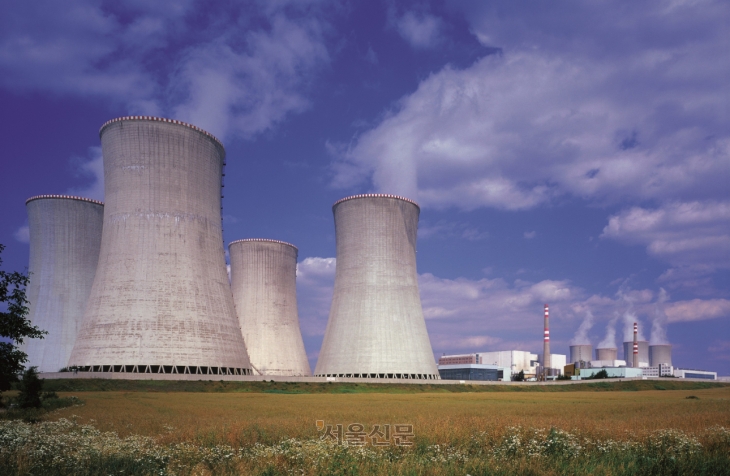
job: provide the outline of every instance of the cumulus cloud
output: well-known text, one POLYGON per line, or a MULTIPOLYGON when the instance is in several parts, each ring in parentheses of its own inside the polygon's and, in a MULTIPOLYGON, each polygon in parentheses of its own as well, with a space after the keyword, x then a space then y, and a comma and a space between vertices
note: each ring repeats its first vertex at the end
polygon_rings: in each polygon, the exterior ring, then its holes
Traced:
POLYGON ((432 48, 438 45, 441 40, 440 30, 442 29, 442 21, 436 16, 426 13, 420 13, 408 11, 399 18, 395 20, 395 25, 398 32, 412 47, 422 49, 432 48))
POLYGON ((724 299, 692 299, 694 300, 680 301, 665 304, 665 310, 669 323, 678 322, 687 322, 730 317, 730 300, 724 299))
POLYGON ((29 230, 29 225, 24 225, 19 228, 13 233, 14 238, 19 242, 24 243, 29 243, 30 239, 29 230))
POLYGON ((695 201, 693 202, 673 202, 654 209, 635 207, 610 217, 608 223, 601 236, 632 244, 646 245, 649 254, 667 261, 676 266, 703 265, 708 268, 730 268, 730 201, 695 201))
POLYGON ((655 4, 636 5, 638 21, 623 11, 632 21, 618 22, 604 4, 582 6, 579 13, 597 22, 586 31, 585 20, 568 23, 556 12, 545 12, 546 22, 541 23, 534 13, 514 11, 507 7, 496 14, 475 14, 468 17, 474 31, 489 46, 503 47, 502 54, 488 56, 463 69, 447 66, 423 80, 414 92, 402 98, 375 127, 357 137, 353 145, 344 151, 334 165, 336 187, 370 182, 377 191, 406 195, 429 207, 471 209, 482 207, 516 210, 532 208, 568 196, 599 203, 620 203, 626 200, 701 200, 724 195, 730 176, 730 136, 723 119, 728 102, 725 79, 730 72, 730 58, 722 52, 730 48, 730 36, 724 26, 730 14, 716 2, 711 2, 709 15, 703 6, 666 9, 655 4), (617 46, 612 39, 629 37, 617 46), (518 34, 505 27, 514 23, 518 34), (626 41, 636 41, 630 49, 626 41), (679 36, 676 29, 686 28, 679 36))
POLYGON ((132 114, 169 115, 195 124, 223 138, 238 136, 246 138, 275 126, 289 114, 302 111, 309 105, 304 92, 318 67, 330 60, 323 41, 321 16, 311 13, 318 5, 308 2, 287 5, 281 2, 240 5, 202 5, 189 0, 178 2, 126 2, 122 4, 108 4, 93 0, 70 0, 63 3, 45 1, 30 3, 16 2, 0 20, 0 85, 22 91, 34 90, 106 100, 115 105, 121 104, 132 114), (213 22, 205 27, 195 22, 213 22), (206 8, 205 16, 195 11, 206 8))
POLYGON ((75 175, 82 178, 91 181, 86 186, 70 188, 66 193, 72 195, 104 201, 104 180, 103 159, 101 147, 90 147, 89 150, 88 158, 74 157, 71 160, 75 175))

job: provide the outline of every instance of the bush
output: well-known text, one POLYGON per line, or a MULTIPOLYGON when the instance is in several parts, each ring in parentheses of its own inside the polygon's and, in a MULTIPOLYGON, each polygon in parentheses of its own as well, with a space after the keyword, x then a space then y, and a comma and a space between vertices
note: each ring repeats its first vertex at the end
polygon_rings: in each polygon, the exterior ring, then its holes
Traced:
POLYGON ((26 409, 29 408, 41 408, 41 396, 43 384, 43 380, 39 378, 35 367, 29 367, 23 374, 19 387, 20 392, 17 398, 18 407, 26 409))

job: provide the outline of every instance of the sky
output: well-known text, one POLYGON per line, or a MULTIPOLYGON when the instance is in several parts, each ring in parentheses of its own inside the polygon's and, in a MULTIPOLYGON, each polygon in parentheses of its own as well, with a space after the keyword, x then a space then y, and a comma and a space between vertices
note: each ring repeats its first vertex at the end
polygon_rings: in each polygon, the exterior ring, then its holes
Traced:
POLYGON ((638 320, 641 337, 653 343, 672 343, 674 366, 730 373, 730 44, 730 8, 723 0, 622 2, 408 1, 194 1, 6 0, 0 24, 0 240, 5 246, 3 269, 26 270, 29 250, 25 199, 38 194, 72 194, 103 200, 103 168, 98 131, 106 120, 125 115, 153 115, 187 121, 220 137, 227 150, 223 219, 225 243, 244 238, 270 238, 294 243, 299 249, 297 286, 300 321, 307 354, 314 369, 327 321, 336 265, 332 204, 342 197, 363 193, 391 193, 417 200, 421 207, 417 256, 421 297, 434 355, 513 349, 542 352, 542 304, 551 304, 551 351, 567 355, 570 343, 620 347, 638 320))

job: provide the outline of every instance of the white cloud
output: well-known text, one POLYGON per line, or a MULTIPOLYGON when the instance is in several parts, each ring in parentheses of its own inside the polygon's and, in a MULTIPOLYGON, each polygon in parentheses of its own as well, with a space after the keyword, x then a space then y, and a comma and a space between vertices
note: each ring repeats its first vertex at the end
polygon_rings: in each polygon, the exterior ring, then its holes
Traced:
POLYGON ((29 231, 29 227, 28 225, 24 225, 19 228, 15 231, 13 235, 15 239, 19 242, 24 243, 29 243, 30 239, 29 231))
POLYGON ((336 266, 336 258, 308 257, 297 264, 297 291, 299 315, 303 334, 307 336, 323 336, 326 327, 333 291, 336 266))
POLYGON ((706 272, 718 268, 730 268, 730 202, 702 201, 680 203, 674 202, 652 209, 635 207, 610 217, 601 237, 614 239, 625 243, 646 245, 648 254, 667 261, 675 266, 693 266, 697 272, 702 267, 706 272))
POLYGON ((686 301, 680 301, 666 304, 665 311, 668 318, 668 322, 688 322, 720 318, 730 318, 730 300, 724 299, 709 299, 705 300, 697 299, 686 301))
MULTIPOLYGON (((421 81, 416 91, 402 98, 377 126, 359 136, 335 163, 334 186, 346 186, 371 181, 377 191, 408 196, 428 207, 471 209, 487 207, 511 210, 529 209, 569 195, 600 204, 642 200, 702 200, 725 195, 730 176, 730 135, 723 119, 730 98, 725 94, 730 58, 722 52, 730 48, 730 35, 722 24, 729 16, 716 7, 717 18, 708 15, 699 7, 663 12, 653 10, 626 25, 617 23, 603 4, 598 11, 596 31, 586 30, 581 24, 565 24, 556 12, 543 30, 535 19, 536 34, 525 33, 524 43, 499 27, 492 33, 479 15, 469 19, 474 30, 504 43, 503 54, 484 57, 463 70, 448 66, 421 81), (622 44, 618 55, 609 34, 625 33, 638 43, 631 49, 622 44), (672 31, 686 24, 702 34, 678 36, 672 31), (641 33, 650 30, 657 39, 643 49, 641 33)), ((519 15, 505 14, 504 24, 519 23, 519 15)))
POLYGON ((101 147, 89 147, 89 154, 90 158, 73 157, 71 161, 76 175, 92 181, 84 187, 75 187, 67 190, 67 194, 104 201, 104 180, 103 159, 101 147))
POLYGON ((529 232, 524 232, 524 234, 523 235, 525 239, 531 239, 535 238, 536 234, 536 231, 531 231, 529 232))
POLYGON ((442 23, 440 19, 430 14, 421 14, 411 11, 407 11, 403 16, 396 20, 396 27, 398 32, 412 47, 423 49, 432 48, 437 45, 441 40, 440 34, 442 27, 442 23))

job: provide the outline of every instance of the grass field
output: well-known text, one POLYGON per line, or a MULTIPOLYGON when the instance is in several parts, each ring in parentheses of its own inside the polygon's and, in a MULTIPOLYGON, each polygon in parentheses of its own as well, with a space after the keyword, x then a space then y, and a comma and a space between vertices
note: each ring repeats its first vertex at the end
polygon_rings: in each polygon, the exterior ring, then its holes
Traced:
POLYGON ((195 382, 47 381, 47 385, 63 396, 76 395, 85 405, 58 410, 47 416, 48 423, 28 425, 17 422, 0 427, 0 473, 9 474, 189 474, 583 474, 730 474, 730 386, 687 382, 623 382, 615 384, 596 383, 589 386, 543 387, 430 387, 341 384, 314 384, 195 382), (318 420, 335 427, 361 423, 368 434, 377 426, 412 425, 411 447, 396 446, 392 437, 388 446, 374 448, 367 437, 365 447, 338 445, 334 439, 320 440, 324 433, 316 427, 318 420), (46 458, 50 446, 63 456, 52 464, 46 458), (75 388, 73 394, 61 390, 75 388))

